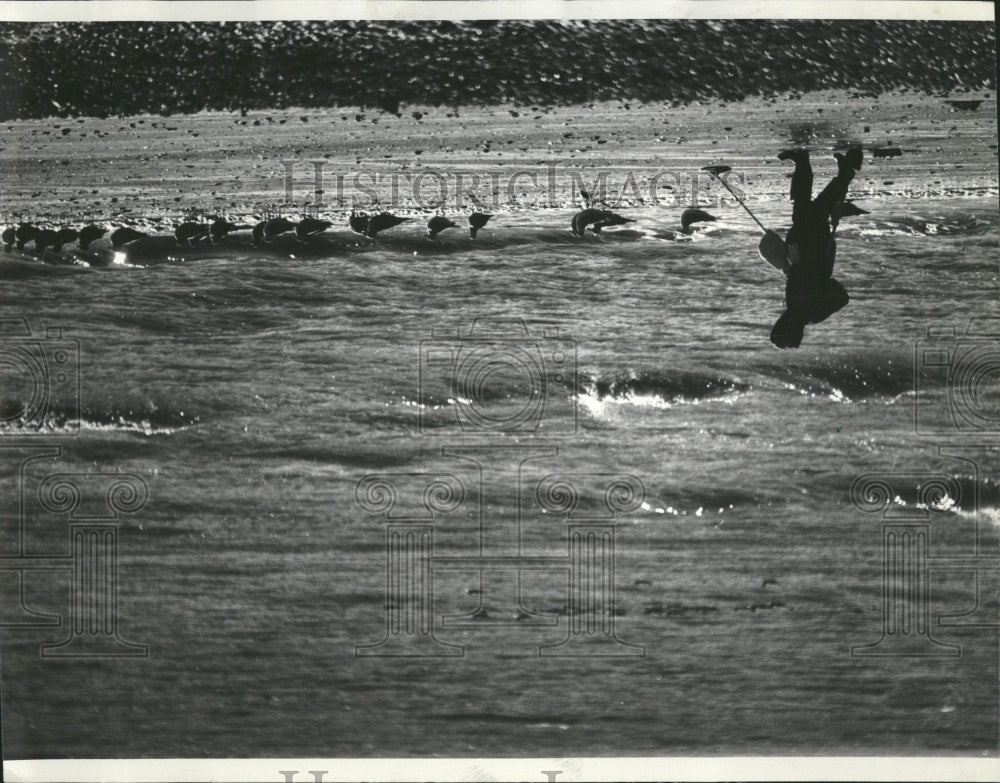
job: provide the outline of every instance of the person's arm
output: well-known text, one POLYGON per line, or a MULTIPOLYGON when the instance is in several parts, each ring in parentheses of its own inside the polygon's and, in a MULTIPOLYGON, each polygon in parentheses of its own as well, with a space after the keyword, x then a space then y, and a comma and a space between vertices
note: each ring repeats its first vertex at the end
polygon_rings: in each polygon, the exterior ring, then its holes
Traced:
POLYGON ((785 239, 787 254, 787 260, 789 267, 798 263, 800 259, 800 252, 798 236, 798 228, 794 225, 787 233, 785 239))

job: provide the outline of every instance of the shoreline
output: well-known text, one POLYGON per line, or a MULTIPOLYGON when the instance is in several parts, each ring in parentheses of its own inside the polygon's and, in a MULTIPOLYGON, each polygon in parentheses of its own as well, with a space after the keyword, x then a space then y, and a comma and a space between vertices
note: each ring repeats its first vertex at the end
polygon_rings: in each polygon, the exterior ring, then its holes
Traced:
POLYGON ((223 214, 239 220, 271 210, 313 214, 318 170, 322 177, 323 215, 344 215, 357 197, 359 209, 388 209, 411 215, 430 214, 443 194, 445 214, 462 210, 464 193, 472 189, 492 212, 513 214, 576 208, 580 183, 591 189, 603 173, 611 196, 622 195, 617 207, 678 209, 689 205, 700 167, 714 162, 733 166, 733 177, 743 177, 749 203, 786 199, 789 170, 774 157, 748 154, 746 150, 805 146, 813 151, 817 182, 825 176, 833 150, 860 143, 866 148, 866 164, 851 190, 854 198, 988 197, 997 193, 996 97, 990 91, 977 111, 958 111, 939 97, 900 92, 874 97, 852 97, 850 91, 824 91, 779 99, 750 98, 738 103, 706 102, 678 108, 665 103, 631 104, 625 102, 549 107, 527 112, 509 105, 459 110, 408 106, 401 116, 347 109, 222 112, 125 118, 20 120, 0 123, 0 174, 5 184, 0 203, 7 224, 19 216, 42 223, 112 222, 118 224, 177 222, 196 214, 223 214), (878 160, 869 150, 896 146, 902 155, 878 160), (287 202, 289 165, 292 171, 292 203, 287 202))

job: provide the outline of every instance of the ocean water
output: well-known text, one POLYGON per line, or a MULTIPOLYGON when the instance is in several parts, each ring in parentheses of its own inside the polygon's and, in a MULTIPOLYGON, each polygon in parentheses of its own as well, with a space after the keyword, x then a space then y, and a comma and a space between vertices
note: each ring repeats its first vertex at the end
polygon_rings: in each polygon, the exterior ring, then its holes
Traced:
MULTIPOLYGON (((852 483, 864 475, 892 476, 893 511, 915 508, 922 475, 947 475, 961 491, 922 508, 931 526, 930 558, 996 553, 998 526, 996 430, 997 202, 994 193, 918 200, 872 195, 863 204, 873 213, 841 224, 836 275, 853 297, 847 309, 808 331, 801 350, 780 353, 767 336, 782 307, 782 278, 756 256, 756 227, 735 207, 716 212, 720 219, 674 242, 662 211, 634 208, 628 230, 578 240, 568 232, 569 212, 497 214, 475 242, 455 229, 431 244, 413 223, 385 233, 374 246, 339 226, 307 247, 283 242, 259 251, 240 238, 214 249, 141 257, 103 271, 4 260, 0 293, 4 318, 24 318, 37 336, 50 326, 79 343, 80 411, 54 395, 41 430, 15 418, 27 401, 16 370, 4 390, 3 481, 23 488, 24 538, 31 553, 67 551, 66 519, 39 508, 36 486, 48 472, 127 472, 141 477, 150 495, 144 509, 120 516, 118 620, 121 638, 149 646, 149 657, 78 661, 41 658, 38 646, 65 638, 67 627, 4 630, 4 744, 10 757, 437 756, 818 753, 997 753, 997 574, 981 574, 978 612, 957 628, 936 623, 977 606, 974 571, 933 571, 932 636, 961 648, 956 657, 852 657, 851 647, 878 641, 882 626, 882 513, 864 513, 852 500, 852 483), (398 522, 425 517, 427 476, 448 476, 461 490, 433 522, 435 651, 463 654, 414 657, 358 655, 357 648, 383 639, 388 611, 385 515, 359 505, 359 482, 374 474, 396 486, 398 522), (577 494, 573 520, 605 519, 608 476, 626 476, 643 494, 615 516, 613 622, 623 655, 595 658, 586 640, 572 655, 550 655, 577 617, 567 596, 567 514, 542 506, 539 484, 556 473, 577 494), (475 570, 476 555, 550 557, 544 567, 517 572, 475 570), (980 351, 971 375, 941 372, 958 361, 949 346, 980 351), (60 449, 21 467, 22 450, 40 443, 60 449), (966 376, 976 378, 973 391, 954 390, 966 376)), ((68 576, 37 571, 24 577, 29 607, 66 616, 68 576)), ((787 222, 788 205, 777 190, 752 206, 768 226, 787 222)), ((6 525, 7 553, 17 530, 6 525)))

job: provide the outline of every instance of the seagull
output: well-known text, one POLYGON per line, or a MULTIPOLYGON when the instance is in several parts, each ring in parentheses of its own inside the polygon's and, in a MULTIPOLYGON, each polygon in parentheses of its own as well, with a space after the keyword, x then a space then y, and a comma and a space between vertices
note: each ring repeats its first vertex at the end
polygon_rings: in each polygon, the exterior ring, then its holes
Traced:
POLYGON ((174 236, 179 246, 193 247, 198 240, 208 238, 211 230, 210 225, 189 221, 182 223, 175 227, 174 236))
POLYGON ((332 222, 309 217, 305 217, 295 226, 295 232, 298 239, 303 240, 309 237, 317 235, 321 233, 332 226, 332 222))
POLYGON ((296 224, 289 220, 283 217, 279 217, 259 222, 253 229, 253 240, 254 244, 258 244, 262 241, 267 243, 274 237, 292 230, 296 229, 296 224))
POLYGON ((398 217, 387 212, 382 212, 368 218, 365 234, 367 237, 374 239, 379 232, 396 226, 411 219, 409 218, 398 217))
POLYGON ((572 219, 571 226, 571 232, 578 237, 583 237, 587 226, 608 219, 615 214, 607 210, 588 207, 577 213, 572 219))
POLYGON ((369 218, 365 215, 352 210, 349 220, 349 226, 353 232, 367 236, 369 218))
POLYGON ((109 239, 114 250, 118 250, 124 245, 136 240, 148 236, 145 232, 138 231, 129 227, 120 227, 112 232, 109 239))
POLYGON ((608 216, 593 224, 589 229, 596 234, 600 234, 602 229, 615 226, 623 225, 628 223, 635 222, 633 219, 623 217, 615 213, 609 212, 608 216))
POLYGON ((234 224, 224 219, 219 218, 214 221, 210 228, 210 238, 213 243, 218 242, 232 232, 238 230, 250 228, 249 226, 234 224))
POLYGON ((479 212, 473 212, 468 218, 470 237, 476 238, 478 230, 485 226, 492 216, 493 215, 479 212))
POLYGON ((450 228, 457 227, 457 224, 443 216, 438 215, 431 218, 428 222, 428 238, 434 240, 439 233, 450 228))
POLYGON ((682 213, 681 220, 682 229, 685 233, 689 233, 691 225, 698 222, 713 222, 717 220, 716 217, 698 208, 688 208, 682 213))

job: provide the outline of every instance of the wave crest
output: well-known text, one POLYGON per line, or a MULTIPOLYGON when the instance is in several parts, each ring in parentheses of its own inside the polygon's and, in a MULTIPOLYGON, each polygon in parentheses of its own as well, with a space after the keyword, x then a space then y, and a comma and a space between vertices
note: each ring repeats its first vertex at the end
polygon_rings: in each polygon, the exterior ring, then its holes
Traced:
POLYGON ((646 370, 599 376, 590 381, 588 392, 600 400, 627 400, 637 397, 654 397, 668 403, 718 398, 749 390, 750 385, 741 381, 712 373, 679 370, 668 372, 646 370))

